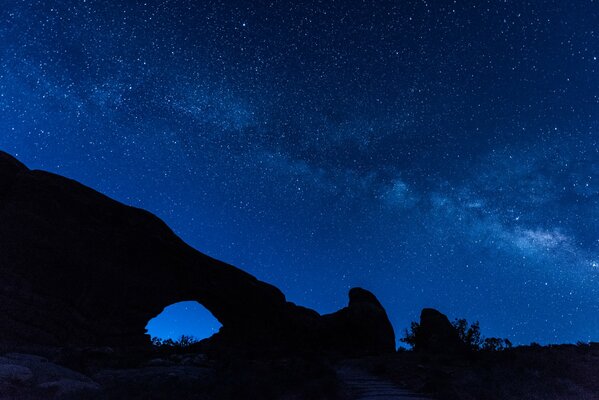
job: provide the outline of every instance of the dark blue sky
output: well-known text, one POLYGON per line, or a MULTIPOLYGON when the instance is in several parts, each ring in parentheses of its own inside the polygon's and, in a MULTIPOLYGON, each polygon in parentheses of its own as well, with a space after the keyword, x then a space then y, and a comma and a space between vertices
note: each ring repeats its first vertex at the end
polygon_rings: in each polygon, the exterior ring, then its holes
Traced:
MULTIPOLYGON (((281 288, 290 300, 326 313, 346 305, 348 288, 360 285, 373 291, 383 302, 398 333, 418 317, 421 307, 435 307, 451 316, 480 320, 483 334, 510 338, 514 343, 599 340, 599 59, 599 4, 595 1, 288 1, 251 2, 197 1, 9 1, 0 9, 0 146, 29 165, 69 176, 128 204, 148 209, 164 219, 182 238, 201 251, 235 265, 281 288)), ((171 309, 171 323, 160 322, 151 332, 161 335, 198 334, 212 326, 186 317, 188 304, 171 309)))

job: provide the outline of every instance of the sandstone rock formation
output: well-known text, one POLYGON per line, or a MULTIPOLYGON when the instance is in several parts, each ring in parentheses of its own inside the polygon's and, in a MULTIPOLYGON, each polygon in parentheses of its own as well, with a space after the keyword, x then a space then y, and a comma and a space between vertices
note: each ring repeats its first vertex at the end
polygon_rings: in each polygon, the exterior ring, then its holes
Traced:
POLYGON ((421 312, 420 321, 415 346, 415 350, 433 353, 445 353, 460 352, 466 349, 464 342, 460 338, 456 329, 449 320, 447 316, 436 310, 431 308, 424 308, 421 312))
POLYGON ((350 293, 350 306, 325 318, 311 310, 288 303, 280 290, 238 269, 200 253, 183 242, 160 219, 146 211, 124 205, 74 181, 51 173, 29 169, 8 154, 0 152, 0 345, 79 346, 143 347, 149 345, 145 324, 170 304, 190 300, 201 302, 224 326, 217 336, 219 343, 248 346, 282 346, 355 351, 362 353, 394 351, 394 335, 383 308, 371 293, 356 289, 350 293), (342 340, 344 345, 339 346, 334 338, 342 340))
POLYGON ((342 309, 332 314, 322 316, 324 335, 328 348, 343 354, 363 355, 384 353, 395 347, 395 337, 393 328, 383 307, 375 296, 370 292, 361 288, 352 288, 349 293, 349 306, 342 309))

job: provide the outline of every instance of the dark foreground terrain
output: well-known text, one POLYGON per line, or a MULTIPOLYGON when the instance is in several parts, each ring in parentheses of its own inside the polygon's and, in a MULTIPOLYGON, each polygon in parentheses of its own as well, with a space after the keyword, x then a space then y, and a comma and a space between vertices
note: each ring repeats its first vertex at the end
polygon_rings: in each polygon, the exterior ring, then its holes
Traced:
POLYGON ((599 342, 590 344, 543 346, 522 346, 500 351, 484 351, 458 356, 421 354, 411 351, 401 351, 393 355, 352 360, 351 363, 386 378, 400 386, 407 387, 436 399, 451 400, 456 399, 471 400, 476 399, 493 400, 532 399, 536 400, 573 399, 584 400, 599 399, 599 342))
POLYGON ((114 354, 109 348, 57 352, 46 357, 13 353, 7 353, 0 357, 0 399, 280 399, 335 399, 346 400, 358 398, 337 374, 340 368, 350 368, 377 376, 383 382, 420 394, 421 398, 444 399, 486 399, 493 400, 530 399, 573 399, 582 400, 599 399, 599 343, 593 343, 588 345, 526 346, 495 352, 481 352, 460 356, 422 354, 414 351, 400 351, 394 354, 343 360, 330 360, 312 355, 268 359, 227 357, 213 358, 196 348, 180 349, 157 349, 147 354, 125 357, 114 354))
POLYGON ((192 351, 148 354, 126 359, 110 353, 110 349, 89 349, 76 354, 58 354, 48 358, 9 352, 0 358, 0 399, 210 399, 332 399, 343 398, 332 367, 323 361, 308 358, 244 359, 210 359, 205 354, 192 351))

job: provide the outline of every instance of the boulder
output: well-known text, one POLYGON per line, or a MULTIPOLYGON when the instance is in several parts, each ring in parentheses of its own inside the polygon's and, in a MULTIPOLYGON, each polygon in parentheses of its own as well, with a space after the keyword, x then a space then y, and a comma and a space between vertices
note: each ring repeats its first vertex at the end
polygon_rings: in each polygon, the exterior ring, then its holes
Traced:
POLYGON ((449 320, 447 316, 436 310, 431 308, 425 308, 421 311, 420 322, 416 337, 415 350, 430 353, 452 353, 465 351, 466 348, 464 343, 460 338, 456 329, 449 320))
POLYGON ((81 396, 96 392, 101 390, 101 386, 94 382, 85 382, 77 380, 67 379, 60 379, 55 381, 46 382, 39 385, 37 387, 55 398, 64 398, 62 397, 76 398, 73 396, 81 396))
POLYGON ((35 399, 42 398, 46 399, 81 398, 85 395, 98 391, 102 388, 87 376, 49 361, 45 358, 30 354, 10 353, 0 357, 0 399, 35 399))
POLYGON ((374 294, 362 288, 352 288, 349 293, 349 302, 348 306, 334 313, 322 316, 322 323, 323 339, 327 349, 340 354, 355 356, 389 353, 395 351, 395 336, 393 328, 383 307, 374 294))
POLYGON ((0 357, 0 371, 3 367, 6 372, 12 368, 16 370, 27 371, 27 381, 31 380, 31 383, 41 385, 49 382, 53 382, 61 380, 78 381, 84 383, 94 384, 89 377, 81 373, 51 362, 44 358, 35 355, 11 353, 0 357))
POLYGON ((7 383, 22 383, 30 380, 34 377, 32 371, 28 368, 20 365, 12 364, 0 364, 0 385, 7 383))

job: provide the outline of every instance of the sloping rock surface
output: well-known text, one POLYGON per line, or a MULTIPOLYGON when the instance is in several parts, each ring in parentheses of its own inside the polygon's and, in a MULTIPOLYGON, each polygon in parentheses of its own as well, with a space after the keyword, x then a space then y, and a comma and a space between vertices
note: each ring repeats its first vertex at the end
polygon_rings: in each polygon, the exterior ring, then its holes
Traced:
POLYGON ((101 386, 85 375, 53 363, 42 357, 27 354, 11 353, 0 357, 0 400, 35 399, 61 399, 70 396, 69 398, 79 398, 85 394, 97 392, 101 386))

